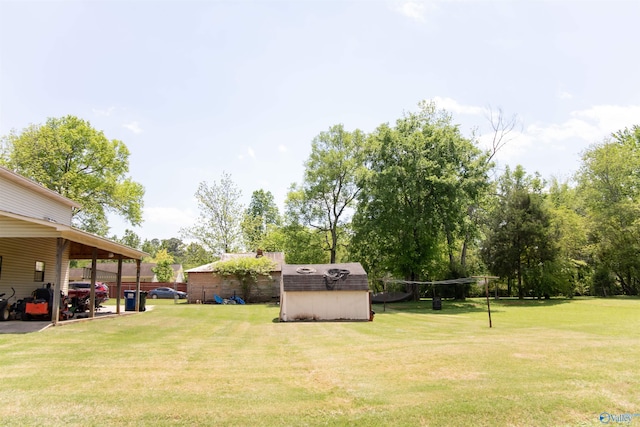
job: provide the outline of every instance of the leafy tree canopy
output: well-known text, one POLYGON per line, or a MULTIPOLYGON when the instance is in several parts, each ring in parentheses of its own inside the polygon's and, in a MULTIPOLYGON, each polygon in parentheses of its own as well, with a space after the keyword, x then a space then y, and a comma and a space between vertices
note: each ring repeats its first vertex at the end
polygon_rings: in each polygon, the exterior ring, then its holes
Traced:
POLYGON ((240 279, 252 278, 255 282, 260 275, 270 277, 270 274, 276 266, 275 262, 266 257, 239 257, 224 261, 220 261, 216 263, 213 269, 214 273, 226 276, 234 276, 240 279))
POLYGON ((161 249, 156 255, 153 261, 157 264, 152 270, 160 282, 170 282, 174 280, 174 273, 173 269, 171 265, 174 261, 173 257, 168 253, 166 249, 161 249))
POLYGON ((544 287, 550 282, 541 280, 549 273, 558 254, 557 237, 552 226, 549 208, 545 205, 542 190, 543 185, 538 175, 529 176, 520 165, 512 173, 508 166, 499 181, 499 199, 491 216, 491 221, 483 247, 483 258, 490 271, 503 277, 517 279, 519 297, 523 298, 526 290, 530 289, 540 296, 550 290, 544 287))
POLYGON ((354 255, 364 263, 368 271, 388 272, 408 280, 417 280, 437 270, 443 259, 443 253, 450 251, 456 241, 468 233, 467 214, 469 207, 488 185, 487 178, 488 163, 485 155, 469 140, 463 137, 446 112, 437 110, 433 103, 421 103, 418 113, 410 113, 396 122, 395 127, 383 123, 368 139, 366 162, 368 171, 361 183, 362 189, 353 223, 354 236, 352 243, 354 255))
POLYGON ((261 190, 253 191, 250 204, 244 215, 241 226, 243 234, 246 249, 253 251, 259 248, 267 251, 278 250, 276 241, 273 236, 268 236, 277 229, 281 222, 280 215, 272 192, 261 190))
POLYGON ((129 169, 129 151, 122 141, 107 139, 103 132, 94 129, 89 122, 73 116, 67 116, 60 118, 49 118, 44 125, 31 125, 18 134, 14 132, 2 138, 3 154, 0 158, 2 164, 22 175, 35 181, 52 190, 79 203, 82 207, 73 212, 73 225, 90 232, 105 236, 109 232, 107 213, 114 213, 122 217, 133 225, 141 225, 142 215, 144 188, 127 176, 129 169))
POLYGON ((577 176, 578 186, 590 223, 590 241, 599 274, 604 278, 606 270, 615 274, 625 294, 636 295, 640 292, 640 261, 637 255, 640 250, 640 223, 638 219, 640 212, 640 126, 630 128, 613 134, 611 138, 593 147, 584 153, 582 166, 577 176))
POLYGON ((241 223, 244 209, 240 202, 241 192, 232 180, 230 174, 223 172, 220 182, 209 185, 205 182, 201 182, 195 195, 198 202, 200 213, 196 226, 180 230, 184 237, 196 239, 205 248, 215 253, 230 253, 238 250, 241 244, 241 223))
POLYGON ((331 264, 336 262, 340 244, 345 248, 349 242, 345 235, 340 233, 339 229, 349 222, 359 190, 358 178, 364 171, 364 158, 365 134, 359 130, 351 132, 344 129, 343 125, 334 125, 314 138, 311 153, 305 164, 305 177, 302 186, 291 190, 299 192, 297 199, 300 205, 289 214, 297 213, 296 222, 317 230, 325 235, 325 247, 328 252, 331 264))

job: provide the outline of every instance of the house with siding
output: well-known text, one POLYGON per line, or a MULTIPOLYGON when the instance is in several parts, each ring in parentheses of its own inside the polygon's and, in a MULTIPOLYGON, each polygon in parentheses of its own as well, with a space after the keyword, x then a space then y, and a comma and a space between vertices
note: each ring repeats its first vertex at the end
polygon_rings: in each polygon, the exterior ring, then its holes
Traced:
MULTIPOLYGON (((135 290, 137 281, 137 267, 136 263, 130 262, 123 262, 121 274, 121 292, 117 291, 116 284, 118 273, 118 264, 115 262, 98 262, 96 266, 96 280, 102 282, 109 284, 109 298, 124 297, 124 291, 135 290)), ((157 287, 162 286, 171 287, 180 291, 187 292, 187 286, 183 266, 180 264, 171 264, 174 274, 173 280, 169 282, 160 282, 153 269, 158 264, 141 262, 140 267, 140 290, 148 292, 157 287)), ((89 266, 81 268, 71 268, 69 272, 69 282, 81 281, 86 282, 91 278, 92 270, 89 266)))
POLYGON ((284 252, 261 252, 259 253, 230 253, 222 254, 220 260, 187 270, 187 290, 189 303, 204 302, 213 302, 215 294, 225 299, 235 295, 245 298, 244 291, 241 281, 234 277, 225 277, 214 273, 214 269, 217 262, 227 261, 234 258, 264 256, 274 261, 275 266, 270 273, 270 277, 260 277, 256 283, 251 285, 251 291, 246 298, 247 302, 270 302, 278 299, 280 292, 280 278, 284 261, 284 252))
MULTIPOLYGON (((98 262, 96 267, 97 269, 97 279, 106 282, 114 282, 117 275, 117 263, 111 262, 98 262)), ((157 283, 159 281, 156 275, 153 271, 157 264, 155 263, 147 263, 143 262, 140 266, 140 283, 157 283)), ((122 268, 122 282, 136 282, 136 263, 123 263, 122 268)), ((90 268, 71 268, 69 281, 80 281, 90 278, 90 268)), ((174 274, 173 282, 180 283, 185 281, 184 270, 181 264, 170 264, 174 274)))
MULTIPOLYGON (((54 324, 58 321, 56 308, 60 306, 59 293, 68 293, 69 261, 73 259, 92 259, 93 272, 98 259, 116 260, 118 265, 122 265, 122 261, 127 259, 136 261, 136 268, 140 269, 140 262, 146 253, 80 230, 71 225, 73 211, 80 208, 79 204, 55 192, 0 165, 0 293, 5 292, 10 296, 11 288, 15 289, 17 298, 29 297, 35 289, 50 283, 54 286, 54 324)), ((94 315, 92 303, 90 316, 94 315)))

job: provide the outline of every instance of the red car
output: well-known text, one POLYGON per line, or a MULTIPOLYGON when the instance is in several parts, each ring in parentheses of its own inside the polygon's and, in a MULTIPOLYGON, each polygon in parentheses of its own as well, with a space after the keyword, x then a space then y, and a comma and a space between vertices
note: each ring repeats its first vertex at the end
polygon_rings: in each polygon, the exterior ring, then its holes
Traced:
MULTIPOLYGON (((76 308, 74 311, 85 311, 89 309, 90 289, 90 282, 71 282, 69 285, 68 295, 71 302, 71 306, 76 308)), ((109 289, 106 283, 100 282, 96 282, 95 287, 95 306, 96 308, 109 299, 109 289)))

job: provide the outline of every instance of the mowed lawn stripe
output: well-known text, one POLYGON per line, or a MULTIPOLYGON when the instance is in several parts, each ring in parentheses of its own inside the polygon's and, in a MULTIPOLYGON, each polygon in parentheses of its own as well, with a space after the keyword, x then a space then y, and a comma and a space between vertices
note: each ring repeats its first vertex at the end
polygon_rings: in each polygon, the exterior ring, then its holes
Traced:
POLYGON ((153 311, 129 316, 66 325, 27 335, 0 335, 0 360, 4 387, 0 393, 5 406, 0 421, 29 425, 360 425, 598 425, 600 413, 640 413, 640 343, 638 338, 640 299, 577 299, 542 301, 492 301, 494 327, 489 329, 485 301, 444 302, 442 311, 432 311, 429 301, 373 307, 377 312, 373 322, 277 322, 279 308, 274 305, 223 306, 175 304, 171 301, 154 301, 153 311))

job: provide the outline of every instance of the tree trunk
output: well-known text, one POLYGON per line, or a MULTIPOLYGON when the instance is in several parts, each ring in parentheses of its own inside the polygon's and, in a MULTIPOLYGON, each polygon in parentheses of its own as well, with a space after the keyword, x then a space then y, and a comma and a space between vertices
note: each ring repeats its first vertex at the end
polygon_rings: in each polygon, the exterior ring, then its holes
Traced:
POLYGON ((331 236, 332 242, 331 240, 330 257, 330 263, 335 265, 336 261, 337 243, 337 231, 334 226, 331 230, 331 236))
POLYGON ((521 263, 519 261, 518 265, 517 278, 518 298, 520 299, 524 299, 524 291, 522 283, 521 263))
MULTIPOLYGON (((418 289, 418 285, 414 283, 411 283, 410 287, 410 291, 412 294, 412 299, 415 301, 419 301, 420 297, 418 289)), ((407 279, 413 282, 417 279, 416 278, 415 272, 411 272, 410 276, 409 274, 410 279, 407 279)))

